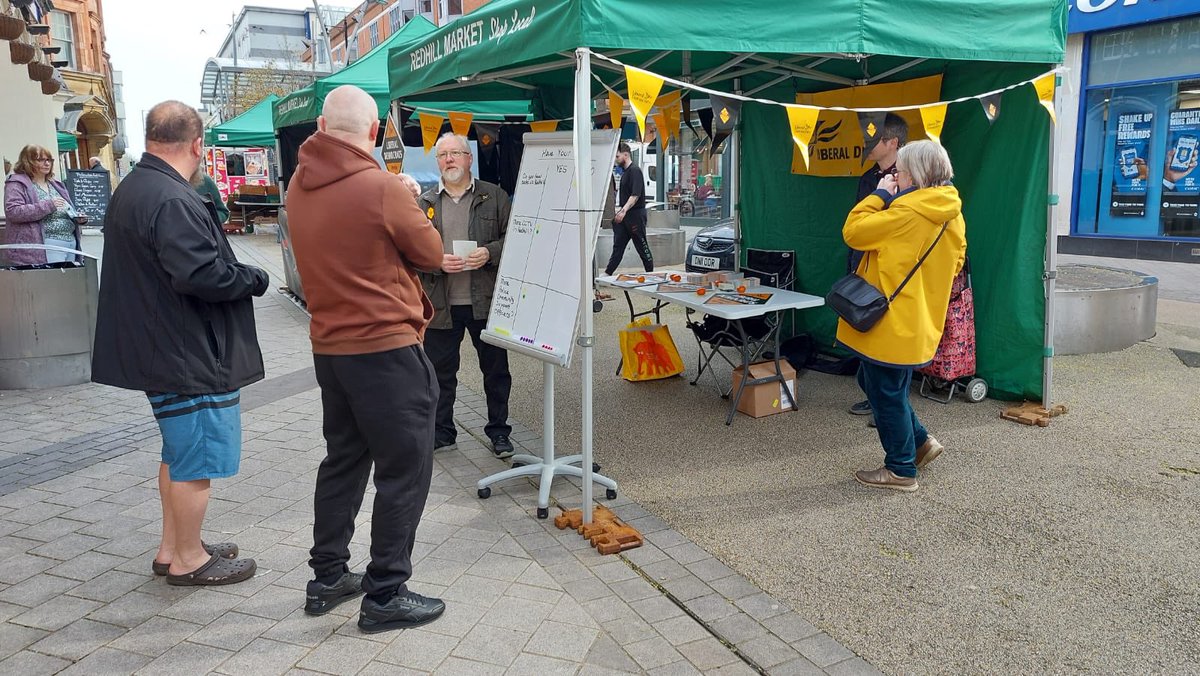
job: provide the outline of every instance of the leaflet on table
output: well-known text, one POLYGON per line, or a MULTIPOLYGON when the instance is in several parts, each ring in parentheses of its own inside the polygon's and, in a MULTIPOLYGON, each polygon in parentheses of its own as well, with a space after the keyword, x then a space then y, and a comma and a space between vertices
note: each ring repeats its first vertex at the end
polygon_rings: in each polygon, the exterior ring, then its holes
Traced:
POLYGON ((1150 157, 1149 151, 1152 135, 1154 112, 1147 111, 1125 113, 1117 115, 1116 140, 1114 150, 1114 165, 1112 173, 1112 197, 1110 209, 1110 215, 1120 217, 1145 216, 1150 157))
POLYGON ((618 274, 611 282, 617 286, 626 287, 634 287, 659 284, 663 283, 667 281, 666 275, 657 273, 646 273, 644 274, 618 274))
POLYGON ((740 294, 718 293, 705 301, 705 304, 722 305, 762 305, 767 303, 773 294, 769 293, 744 293, 740 294))
POLYGON ((701 288, 708 288, 700 284, 680 283, 672 282, 659 285, 656 291, 660 293, 679 293, 694 292, 701 288))
POLYGON ((1200 217, 1200 171, 1196 171, 1200 138, 1200 109, 1170 110, 1163 176, 1162 205, 1160 215, 1166 232, 1194 230, 1200 217))

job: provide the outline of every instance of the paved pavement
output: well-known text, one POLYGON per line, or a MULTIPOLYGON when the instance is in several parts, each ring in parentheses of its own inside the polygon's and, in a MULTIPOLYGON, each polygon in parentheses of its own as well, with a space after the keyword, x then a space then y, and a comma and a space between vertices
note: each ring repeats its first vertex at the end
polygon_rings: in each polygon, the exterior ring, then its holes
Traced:
MULTIPOLYGON (((252 674, 557 673, 872 674, 878 670, 624 494, 608 505, 646 536, 647 545, 618 556, 598 556, 579 535, 533 518, 537 490, 526 480, 497 486, 487 502, 475 497, 475 480, 505 467, 481 444, 484 402, 467 387, 460 392, 456 417, 463 430, 458 450, 436 455, 433 484, 414 552, 414 590, 447 599, 446 616, 423 628, 368 636, 357 631, 355 603, 316 619, 302 614, 314 477, 323 453, 318 390, 312 377, 304 314, 281 295, 271 293, 255 302, 268 379, 244 391, 244 461, 237 477, 215 482, 204 535, 209 541, 234 540, 259 563, 259 574, 247 583, 217 588, 176 588, 152 577, 148 568, 157 543, 159 509, 155 487, 159 440, 143 395, 90 384, 43 391, 0 391, 0 674, 197 673, 252 674)), ((234 239, 240 257, 268 268, 275 281, 283 279, 273 235, 234 239)), ((352 564, 361 570, 368 552, 369 498, 352 544, 352 564)), ((542 448, 539 433, 517 422, 513 439, 534 455, 542 448)), ((570 507, 578 506, 578 486, 561 481, 553 493, 570 507)))

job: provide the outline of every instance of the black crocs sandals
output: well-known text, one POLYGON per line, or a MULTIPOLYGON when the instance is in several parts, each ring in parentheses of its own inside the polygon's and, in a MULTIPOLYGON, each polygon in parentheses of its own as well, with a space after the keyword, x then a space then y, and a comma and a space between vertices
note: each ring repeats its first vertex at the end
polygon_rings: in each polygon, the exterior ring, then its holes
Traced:
POLYGON ((167 574, 167 584, 177 586, 206 586, 227 585, 237 583, 253 577, 256 571, 256 564, 253 558, 238 558, 230 559, 214 554, 207 563, 192 572, 180 575, 167 574))
MULTIPOLYGON (((201 541, 202 546, 207 553, 211 555, 218 555, 222 557, 231 559, 236 557, 239 552, 239 548, 236 543, 228 542, 218 543, 210 545, 201 541)), ((152 562, 152 570, 155 576, 165 576, 169 574, 169 563, 163 563, 156 560, 152 562)))

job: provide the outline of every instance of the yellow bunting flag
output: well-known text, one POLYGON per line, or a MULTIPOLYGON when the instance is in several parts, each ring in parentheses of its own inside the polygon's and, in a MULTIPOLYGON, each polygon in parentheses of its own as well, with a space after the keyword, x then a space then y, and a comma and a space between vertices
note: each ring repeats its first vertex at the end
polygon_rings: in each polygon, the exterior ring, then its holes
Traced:
POLYGON ((620 95, 612 91, 608 91, 608 98, 609 113, 613 129, 621 129, 623 118, 623 111, 624 101, 620 95))
POLYGON ((426 153, 433 149, 436 144, 444 119, 442 116, 420 110, 417 114, 422 132, 422 137, 424 149, 426 153))
POLYGON ((809 144, 814 133, 820 109, 816 108, 786 105, 792 138, 796 144, 807 169, 809 163, 809 144))
POLYGON ((544 121, 536 121, 530 122, 531 130, 536 133, 552 132, 556 131, 559 120, 546 120, 544 121))
POLYGON ((473 113, 455 112, 448 112, 449 120, 453 133, 463 136, 468 136, 473 118, 473 113))
POLYGON ((670 132, 663 112, 656 112, 651 117, 654 122, 657 134, 662 144, 662 148, 666 150, 670 141, 670 132))
POLYGON ((948 103, 941 103, 936 105, 921 107, 920 110, 921 117, 927 137, 935 142, 940 143, 940 138, 943 128, 947 111, 948 103))
POLYGON ((682 89, 658 97, 656 102, 665 123, 659 133, 672 137, 677 141, 680 139, 680 128, 682 112, 682 89))
POLYGON ((1033 82, 1040 104, 1047 110, 1051 118, 1052 123, 1056 124, 1056 116, 1054 108, 1054 99, 1057 75, 1056 73, 1052 72, 1039 78, 1033 82))
POLYGON ((629 66, 625 66, 630 103, 637 120, 641 137, 645 138, 646 119, 657 98, 663 84, 663 79, 647 71, 629 66))

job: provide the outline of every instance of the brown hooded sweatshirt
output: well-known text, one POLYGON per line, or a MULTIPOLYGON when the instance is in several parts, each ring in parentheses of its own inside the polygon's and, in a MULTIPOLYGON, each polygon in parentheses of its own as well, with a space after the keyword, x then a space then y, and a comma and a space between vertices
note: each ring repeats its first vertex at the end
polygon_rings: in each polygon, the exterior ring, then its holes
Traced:
POLYGON ((315 354, 334 355, 370 354, 419 344, 434 311, 413 268, 432 270, 440 268, 443 256, 442 239, 399 178, 381 169, 369 154, 331 135, 319 131, 300 146, 298 167, 286 193, 286 206, 293 249, 311 315, 310 336, 315 354))

